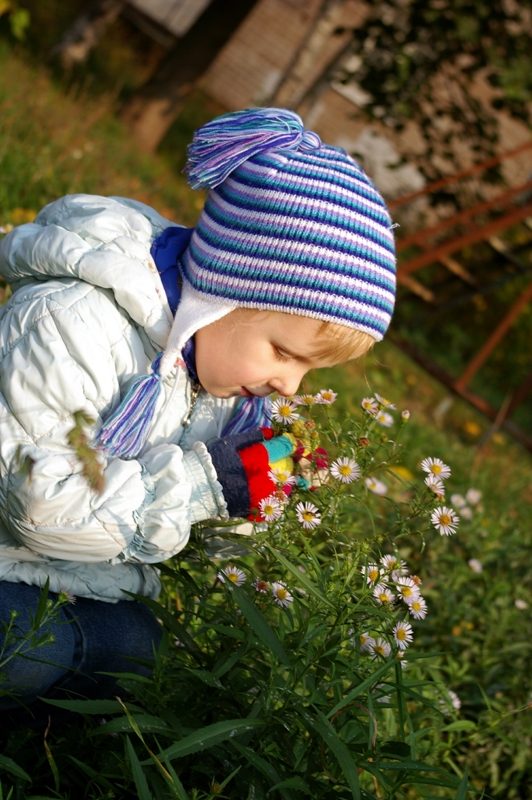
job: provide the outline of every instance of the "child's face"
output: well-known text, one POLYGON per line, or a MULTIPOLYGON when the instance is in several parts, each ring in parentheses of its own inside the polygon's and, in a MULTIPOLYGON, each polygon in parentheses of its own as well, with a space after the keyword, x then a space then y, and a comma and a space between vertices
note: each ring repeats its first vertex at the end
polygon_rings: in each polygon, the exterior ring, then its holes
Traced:
POLYGON ((303 377, 309 370, 333 365, 333 361, 315 355, 319 345, 323 343, 316 337, 322 321, 312 318, 279 312, 269 312, 245 309, 237 309, 219 320, 197 331, 195 337, 196 370, 202 387, 215 397, 226 398, 234 396, 255 396, 264 397, 274 392, 284 396, 290 396, 296 393, 303 377))

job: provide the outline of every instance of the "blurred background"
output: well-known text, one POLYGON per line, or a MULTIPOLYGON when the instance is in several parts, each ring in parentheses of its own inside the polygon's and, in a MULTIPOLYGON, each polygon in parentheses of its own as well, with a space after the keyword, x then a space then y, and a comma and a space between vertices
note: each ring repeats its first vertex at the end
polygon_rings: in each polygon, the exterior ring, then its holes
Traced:
POLYGON ((192 225, 204 199, 187 191, 181 175, 192 130, 216 114, 260 104, 292 108, 328 143, 343 147, 363 165, 389 203, 397 228, 400 262, 398 304, 391 335, 396 344, 453 392, 465 398, 490 421, 489 436, 501 429, 532 449, 532 414, 526 401, 532 388, 532 368, 528 352, 531 333, 532 143, 530 132, 532 7, 528 0, 394 0, 370 3, 356 0, 73 0, 0 0, 0 43, 2 47, 2 185, 0 189, 0 225, 22 222, 52 198, 74 191, 123 194, 150 202, 173 220, 192 225))
POLYGON ((532 798, 530 640, 532 596, 531 563, 532 337, 532 2, 528 0, 177 0, 0 0, 0 234, 32 219, 43 205, 66 193, 86 192, 133 197, 153 206, 174 222, 193 225, 203 205, 203 193, 189 191, 182 172, 193 130, 217 114, 254 105, 276 105, 293 109, 328 143, 346 148, 363 166, 388 201, 396 227, 399 256, 397 308, 389 338, 364 361, 319 377, 341 392, 345 410, 354 411, 362 398, 375 390, 411 411, 406 440, 410 452, 397 478, 411 480, 424 456, 438 456, 453 467, 453 492, 481 489, 485 500, 463 516, 459 536, 416 553, 431 609, 418 646, 443 653, 436 665, 460 698, 464 723, 441 756, 471 767, 475 785, 500 798, 532 798))

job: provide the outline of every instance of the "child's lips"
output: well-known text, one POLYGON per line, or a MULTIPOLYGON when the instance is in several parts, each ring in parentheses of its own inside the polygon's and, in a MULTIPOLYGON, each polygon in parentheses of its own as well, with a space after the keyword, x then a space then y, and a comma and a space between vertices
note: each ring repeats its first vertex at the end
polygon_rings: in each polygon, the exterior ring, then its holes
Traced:
POLYGON ((247 389, 245 388, 247 387, 241 387, 241 392, 242 396, 250 398, 251 397, 255 397, 255 395, 247 389))

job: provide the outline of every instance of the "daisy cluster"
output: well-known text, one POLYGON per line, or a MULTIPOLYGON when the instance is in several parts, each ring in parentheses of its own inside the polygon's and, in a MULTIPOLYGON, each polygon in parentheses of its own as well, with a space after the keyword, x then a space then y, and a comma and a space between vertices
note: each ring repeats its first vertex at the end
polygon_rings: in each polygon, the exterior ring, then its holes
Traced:
POLYGON ((310 407, 316 405, 330 405, 334 403, 338 395, 330 389, 322 389, 315 395, 309 394, 297 395, 291 398, 287 398, 283 397, 279 398, 272 403, 271 412, 273 420, 283 425, 290 425, 299 419, 298 406, 303 406, 310 407))
POLYGON ((475 512, 479 512, 483 511, 483 507, 481 504, 482 492, 474 488, 470 488, 464 496, 458 493, 451 495, 450 499, 453 505, 458 509, 458 513, 460 517, 467 520, 471 520, 475 512))
MULTIPOLYGON (((425 479, 425 483, 429 490, 435 494, 438 499, 443 499, 445 496, 445 490, 444 481, 451 476, 451 468, 438 458, 428 457, 421 462, 421 469, 428 474, 425 479)), ((459 523, 459 518, 456 512, 452 508, 445 506, 441 506, 434 509, 431 514, 431 522, 441 535, 450 535, 454 534, 459 523)))
MULTIPOLYGON (((365 398, 361 401, 361 405, 365 412, 371 416, 384 427, 391 427, 394 421, 393 416, 388 412, 391 410, 396 410, 396 406, 387 399, 376 393, 374 396, 365 398)), ((410 411, 405 409, 401 414, 401 418, 403 422, 407 422, 410 417, 410 411)))
MULTIPOLYGON (((252 585, 258 593, 271 596, 274 601, 281 607, 286 608, 293 602, 293 597, 286 586, 283 582, 269 582, 263 579, 256 579, 252 585)), ((246 583, 247 577, 244 571, 232 565, 229 565, 217 573, 217 578, 223 583, 232 584, 239 587, 246 583)))

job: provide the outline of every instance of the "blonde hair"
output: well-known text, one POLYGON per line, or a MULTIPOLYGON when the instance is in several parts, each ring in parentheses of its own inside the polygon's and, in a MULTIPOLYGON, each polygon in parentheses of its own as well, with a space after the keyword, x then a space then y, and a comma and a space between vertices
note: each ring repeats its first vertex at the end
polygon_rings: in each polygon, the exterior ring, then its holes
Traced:
POLYGON ((353 359, 359 358, 367 353, 374 344, 376 340, 368 333, 339 324, 323 320, 316 336, 322 340, 322 345, 317 348, 316 357, 331 359, 334 363, 343 363, 353 359))

